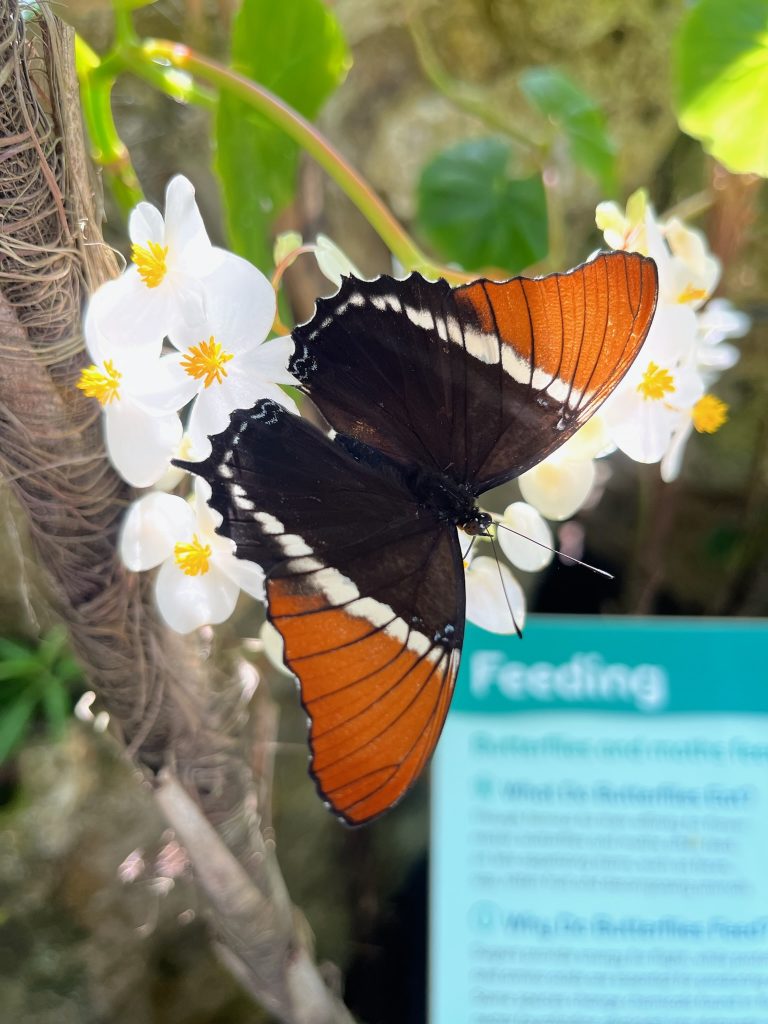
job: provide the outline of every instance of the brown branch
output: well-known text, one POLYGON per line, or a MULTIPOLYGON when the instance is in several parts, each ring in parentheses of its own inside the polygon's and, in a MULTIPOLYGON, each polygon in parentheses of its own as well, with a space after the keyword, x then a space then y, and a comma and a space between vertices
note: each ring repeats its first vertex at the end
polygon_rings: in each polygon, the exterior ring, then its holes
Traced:
POLYGON ((46 574, 54 607, 70 628, 72 643, 125 746, 155 785, 161 807, 186 847, 200 885, 208 897, 222 954, 255 998, 286 1024, 349 1024, 350 1014, 325 987, 302 941, 276 859, 263 838, 253 780, 238 738, 223 724, 232 719, 192 645, 164 628, 154 612, 147 578, 125 572, 116 556, 116 544, 123 511, 133 495, 106 462, 99 410, 74 387, 84 359, 80 329, 81 307, 89 289, 116 274, 115 260, 101 238, 94 190, 81 134, 71 33, 44 11, 27 39, 15 0, 0 0, 0 473, 27 516, 32 542, 46 574))

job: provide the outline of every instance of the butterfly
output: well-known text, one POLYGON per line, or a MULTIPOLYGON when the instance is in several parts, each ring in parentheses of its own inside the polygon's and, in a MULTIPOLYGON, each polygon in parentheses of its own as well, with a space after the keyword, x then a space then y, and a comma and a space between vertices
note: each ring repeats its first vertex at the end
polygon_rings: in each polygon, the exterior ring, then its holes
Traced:
POLYGON ((477 506, 478 496, 536 466, 581 427, 621 380, 646 338, 655 310, 658 286, 655 262, 636 253, 604 253, 572 271, 536 279, 516 278, 500 283, 481 280, 453 288, 444 280, 428 281, 415 272, 403 281, 384 276, 372 281, 345 278, 337 295, 318 300, 312 320, 294 329, 290 370, 332 429, 327 433, 268 398, 233 414, 228 429, 212 438, 212 455, 202 463, 176 463, 210 482, 212 507, 223 517, 219 532, 235 542, 237 556, 259 563, 265 572, 269 619, 284 638, 285 663, 297 677, 309 722, 310 770, 320 795, 342 820, 354 826, 373 820, 394 805, 416 780, 434 750, 449 707, 459 665, 465 622, 464 572, 457 527, 471 535, 487 532, 492 518, 477 506))

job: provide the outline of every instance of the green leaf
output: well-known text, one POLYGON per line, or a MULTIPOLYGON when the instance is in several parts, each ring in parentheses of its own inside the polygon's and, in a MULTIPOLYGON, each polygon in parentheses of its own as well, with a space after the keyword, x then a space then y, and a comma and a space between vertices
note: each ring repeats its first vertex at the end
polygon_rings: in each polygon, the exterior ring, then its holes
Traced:
POLYGON ((24 657, 11 659, 0 662, 0 681, 5 681, 17 679, 35 677, 41 670, 41 663, 35 654, 31 653, 24 657))
POLYGON ((674 53, 676 106, 679 123, 683 131, 699 139, 706 150, 733 172, 768 175, 768 134, 765 129, 768 116, 768 4, 763 0, 701 0, 687 15, 677 36, 674 53))
MULTIPOLYGON (((232 62, 235 69, 270 89, 308 119, 314 119, 326 99, 343 80, 350 65, 349 53, 338 23, 322 0, 293 0, 277 3, 273 0, 244 0, 232 28, 232 62)), ((286 134, 241 100, 222 92, 217 111, 216 128, 218 148, 216 166, 222 183, 230 237, 235 250, 265 270, 270 266, 272 245, 268 234, 277 214, 289 204, 294 194, 299 148, 286 134)))
POLYGON ((23 739, 35 709, 37 697, 33 691, 27 691, 21 695, 15 703, 3 711, 0 717, 0 765, 8 758, 23 739))
POLYGON ((616 191, 616 146, 607 131, 604 114, 596 102, 573 83, 566 75, 551 67, 539 67, 526 70, 520 76, 520 85, 526 97, 566 135, 573 159, 598 180, 606 196, 614 195, 616 191))
POLYGON ((47 673, 41 688, 41 696, 43 709, 49 726, 55 736, 60 736, 70 716, 70 701, 67 689, 57 677, 47 673))
POLYGON ((34 652, 29 647, 6 638, 0 638, 0 661, 14 657, 26 657, 33 656, 34 652))
POLYGON ((508 143, 495 138, 485 138, 463 142, 439 154, 423 171, 418 189, 418 219, 429 239, 445 260, 458 263, 470 271, 495 266, 514 273, 542 259, 548 251, 548 235, 546 197, 541 177, 516 178, 511 175, 512 151, 508 143))

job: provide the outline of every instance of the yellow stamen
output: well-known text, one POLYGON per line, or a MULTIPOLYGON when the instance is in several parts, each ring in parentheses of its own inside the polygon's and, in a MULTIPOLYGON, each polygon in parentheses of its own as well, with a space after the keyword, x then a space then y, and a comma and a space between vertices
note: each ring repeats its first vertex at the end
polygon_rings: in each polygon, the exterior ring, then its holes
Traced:
POLYGON ((88 397, 96 398, 102 406, 119 399, 119 381, 123 375, 115 367, 111 360, 106 360, 103 365, 103 370, 94 364, 87 368, 83 369, 76 386, 88 397))
POLYGON ((693 425, 698 432, 709 433, 715 433, 728 419, 728 405, 712 394, 706 394, 695 403, 692 412, 693 425))
POLYGON ((179 567, 187 576, 194 576, 207 573, 209 569, 209 560, 211 556, 211 545, 203 545, 195 533, 191 543, 178 542, 174 548, 174 560, 179 567))
POLYGON ((159 243, 148 241, 146 248, 133 243, 132 248, 132 259, 138 270, 139 274, 148 288, 155 288, 161 283, 167 273, 167 262, 168 246, 163 247, 159 243))
POLYGON ((707 297, 707 290, 695 287, 689 282, 678 296, 678 303, 683 304, 695 302, 703 300, 707 297))
POLYGON ((670 373, 653 362, 650 361, 641 381, 637 386, 637 390, 645 399, 658 400, 663 399, 666 394, 675 391, 674 381, 670 373))
POLYGON ((202 341, 199 345, 191 346, 181 362, 183 369, 196 380, 205 378, 204 387, 208 388, 213 382, 221 383, 227 372, 224 368, 224 364, 233 358, 233 354, 224 352, 221 345, 212 336, 208 342, 202 341))

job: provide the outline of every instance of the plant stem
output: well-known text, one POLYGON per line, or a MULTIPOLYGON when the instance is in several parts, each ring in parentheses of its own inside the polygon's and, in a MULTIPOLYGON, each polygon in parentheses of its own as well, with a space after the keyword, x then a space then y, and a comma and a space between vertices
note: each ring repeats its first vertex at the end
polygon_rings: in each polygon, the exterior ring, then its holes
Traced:
POLYGON ((139 63, 162 60, 181 70, 185 70, 216 87, 237 97, 260 112, 304 149, 342 189, 376 231, 399 262, 405 267, 436 277, 442 277, 452 283, 461 283, 471 279, 472 275, 433 262, 415 243, 383 202, 366 182, 345 159, 317 130, 313 125, 266 88, 204 56, 198 54, 185 45, 162 40, 147 40, 137 49, 132 51, 132 69, 138 72, 139 63))
POLYGON ((83 116, 91 146, 93 160, 103 167, 122 212, 126 214, 143 198, 143 193, 126 147, 119 135, 114 121, 111 104, 111 94, 115 81, 115 76, 109 65, 105 65, 80 37, 76 35, 75 44, 77 73, 80 85, 83 116))
POLYGON ((547 148, 544 144, 533 140, 510 124, 509 120, 497 114, 485 91, 454 78, 445 71, 440 62, 428 34, 425 29, 420 14, 412 7, 409 11, 406 23, 414 44, 421 68, 436 89, 454 104, 492 129, 505 135, 529 154, 535 156, 537 164, 543 164, 547 148))

